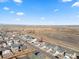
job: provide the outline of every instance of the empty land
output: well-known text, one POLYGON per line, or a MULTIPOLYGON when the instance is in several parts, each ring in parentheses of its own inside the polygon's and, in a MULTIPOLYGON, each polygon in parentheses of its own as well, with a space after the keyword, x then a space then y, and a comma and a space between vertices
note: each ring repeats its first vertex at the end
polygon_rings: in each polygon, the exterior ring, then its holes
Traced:
POLYGON ((52 43, 50 44, 55 44, 63 47, 71 49, 75 51, 79 52, 79 26, 77 25, 67 26, 69 25, 63 26, 64 25, 56 26, 57 25, 51 26, 44 26, 46 25, 40 26, 28 26, 22 25, 24 26, 20 25, 0 25, 0 30, 11 31, 17 31, 21 33, 21 34, 25 33, 26 35, 26 33, 37 36, 47 42, 52 43))

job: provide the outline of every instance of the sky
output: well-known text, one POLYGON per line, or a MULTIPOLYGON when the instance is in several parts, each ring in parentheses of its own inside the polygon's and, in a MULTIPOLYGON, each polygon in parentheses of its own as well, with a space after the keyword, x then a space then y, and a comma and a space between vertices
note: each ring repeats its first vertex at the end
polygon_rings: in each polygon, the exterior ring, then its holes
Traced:
POLYGON ((79 0, 0 0, 0 24, 13 24, 28 25, 79 25, 79 0))

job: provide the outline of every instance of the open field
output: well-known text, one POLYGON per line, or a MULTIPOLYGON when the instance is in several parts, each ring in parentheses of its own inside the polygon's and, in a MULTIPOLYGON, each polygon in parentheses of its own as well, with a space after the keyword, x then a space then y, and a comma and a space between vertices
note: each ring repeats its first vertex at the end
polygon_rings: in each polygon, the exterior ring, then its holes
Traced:
POLYGON ((61 26, 63 25, 59 26, 54 25, 56 26, 44 26, 46 25, 42 26, 27 26, 23 25, 25 26, 20 25, 22 26, 18 25, 0 25, 0 30, 9 31, 17 31, 21 33, 19 34, 26 34, 26 33, 37 36, 43 40, 51 44, 53 44, 64 47, 65 48, 71 49, 77 52, 79 52, 79 26, 78 25, 74 26, 76 25, 68 26, 61 26))
POLYGON ((79 45, 78 47, 79 43, 79 26, 26 26, 12 25, 1 25, 0 28, 2 30, 9 31, 7 30, 21 31, 22 34, 22 32, 26 33, 30 33, 38 35, 40 34, 44 35, 49 38, 51 38, 51 41, 55 40, 53 39, 60 41, 64 41, 62 42, 66 43, 70 45, 71 44, 75 47, 79 49, 79 45))

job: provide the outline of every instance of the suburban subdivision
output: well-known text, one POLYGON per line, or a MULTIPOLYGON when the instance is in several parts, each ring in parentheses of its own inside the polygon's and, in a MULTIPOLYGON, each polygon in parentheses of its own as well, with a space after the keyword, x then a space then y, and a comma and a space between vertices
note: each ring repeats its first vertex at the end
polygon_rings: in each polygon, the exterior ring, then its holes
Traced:
POLYGON ((75 25, 77 26, 71 25, 73 26, 63 25, 58 26, 56 25, 50 26, 42 25, 38 26, 34 26, 30 25, 31 26, 21 25, 0 25, 0 59, 79 59, 79 26, 75 25))

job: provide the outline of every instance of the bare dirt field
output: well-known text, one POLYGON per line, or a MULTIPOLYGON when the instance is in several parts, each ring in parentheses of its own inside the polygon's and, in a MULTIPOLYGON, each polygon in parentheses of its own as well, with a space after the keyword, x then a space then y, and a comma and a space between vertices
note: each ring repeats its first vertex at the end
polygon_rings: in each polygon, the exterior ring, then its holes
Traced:
POLYGON ((32 34, 39 37, 40 38, 47 42, 52 43, 50 44, 55 44, 63 47, 71 49, 75 51, 79 52, 79 26, 78 25, 76 26, 77 25, 67 26, 61 26, 63 25, 59 26, 27 26, 23 25, 25 26, 20 25, 22 26, 18 25, 0 25, 0 30, 11 31, 18 31, 22 34, 25 33, 32 34))

